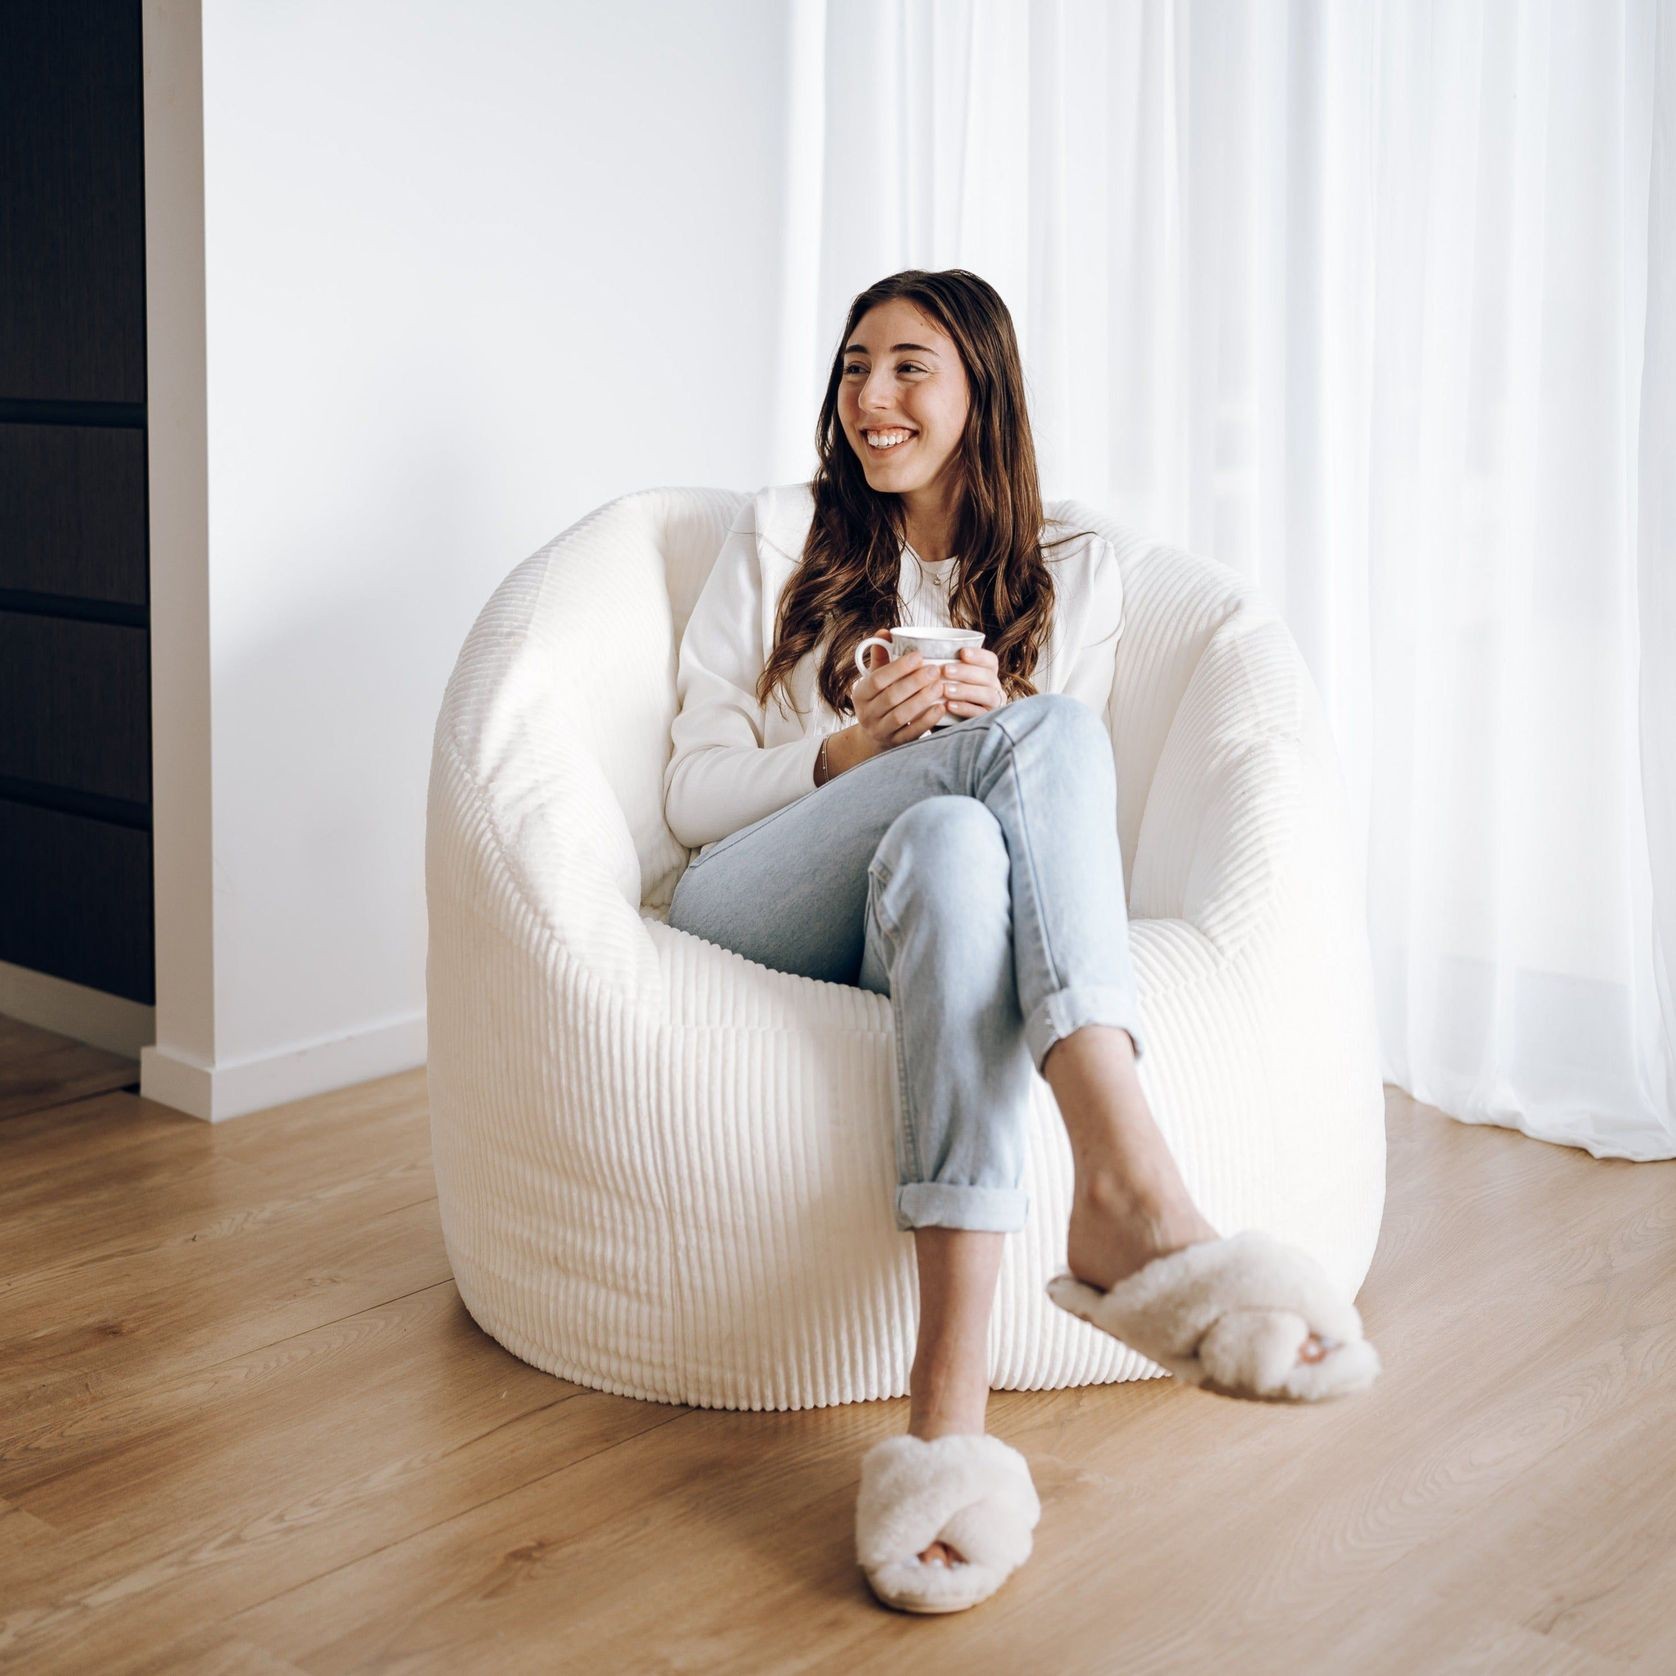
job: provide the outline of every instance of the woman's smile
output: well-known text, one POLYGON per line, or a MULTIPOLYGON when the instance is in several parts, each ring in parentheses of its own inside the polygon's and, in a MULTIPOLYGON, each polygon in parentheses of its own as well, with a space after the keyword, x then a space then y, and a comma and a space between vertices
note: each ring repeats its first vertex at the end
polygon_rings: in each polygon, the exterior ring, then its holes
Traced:
POLYGON ((868 454, 874 457, 881 457, 897 453, 915 442, 917 433, 906 433, 900 430, 884 429, 878 432, 863 432, 865 446, 868 454))

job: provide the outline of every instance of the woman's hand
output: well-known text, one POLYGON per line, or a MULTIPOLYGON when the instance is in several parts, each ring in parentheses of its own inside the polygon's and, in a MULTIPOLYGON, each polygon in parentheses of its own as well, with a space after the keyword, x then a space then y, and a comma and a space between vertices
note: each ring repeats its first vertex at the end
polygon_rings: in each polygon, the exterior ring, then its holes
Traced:
MULTIPOLYGON (((926 664, 916 650, 893 660, 887 658, 883 648, 868 648, 869 668, 849 690, 858 723, 876 752, 922 737, 948 711, 943 701, 941 664, 926 664)), ((890 639, 890 629, 876 631, 881 638, 890 639)))
POLYGON ((1000 707, 1007 702, 999 683, 997 655, 984 647, 960 647, 958 664, 952 662, 946 666, 945 695, 950 713, 959 716, 977 715, 1000 707))
MULTIPOLYGON (((922 737, 945 715, 966 716, 981 714, 1005 702, 998 683, 996 655, 982 648, 962 647, 958 664, 926 663, 916 650, 893 661, 886 659, 882 648, 869 650, 870 667, 850 689, 858 723, 878 751, 922 737), (945 695, 945 684, 956 689, 945 695)), ((891 638, 889 629, 878 631, 883 638, 891 638)))

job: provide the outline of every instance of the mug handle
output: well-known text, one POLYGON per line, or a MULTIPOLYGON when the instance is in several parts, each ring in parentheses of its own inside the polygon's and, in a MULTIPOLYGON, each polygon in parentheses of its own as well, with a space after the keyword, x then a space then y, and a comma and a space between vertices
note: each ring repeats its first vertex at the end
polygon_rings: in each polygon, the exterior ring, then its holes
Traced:
POLYGON ((855 657, 859 673, 864 675, 868 672, 869 664, 867 656, 868 649, 873 645, 882 645, 889 651, 894 643, 880 636, 871 636, 861 642, 856 651, 855 657))

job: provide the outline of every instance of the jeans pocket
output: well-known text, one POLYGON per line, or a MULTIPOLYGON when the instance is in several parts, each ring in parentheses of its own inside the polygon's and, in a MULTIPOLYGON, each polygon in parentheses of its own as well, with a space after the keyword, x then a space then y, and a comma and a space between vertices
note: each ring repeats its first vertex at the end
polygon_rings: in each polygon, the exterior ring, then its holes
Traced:
POLYGON ((870 886, 867 898, 867 907, 877 921, 884 939, 893 949, 900 939, 900 929, 885 909, 883 898, 890 884, 892 875, 883 864, 875 860, 868 868, 870 886))

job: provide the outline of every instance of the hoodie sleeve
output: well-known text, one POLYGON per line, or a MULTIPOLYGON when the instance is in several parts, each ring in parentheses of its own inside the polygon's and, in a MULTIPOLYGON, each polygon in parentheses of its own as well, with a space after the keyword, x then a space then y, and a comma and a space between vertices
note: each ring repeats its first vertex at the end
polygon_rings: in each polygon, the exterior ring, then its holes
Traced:
POLYGON ((691 612, 679 648, 677 674, 677 711, 672 730, 673 752, 664 774, 665 820, 676 839, 691 850, 733 833, 816 788, 812 772, 824 734, 817 729, 802 738, 771 746, 764 745, 766 713, 754 695, 762 664, 763 597, 753 504, 748 502, 730 531, 691 612))
POLYGON ((1067 653, 1070 663, 1063 690, 1080 699, 1099 714, 1105 717, 1113 688, 1117 644, 1122 626, 1123 607, 1121 570, 1114 547, 1104 538, 1096 539, 1090 575, 1088 607, 1082 622, 1080 645, 1067 653))

